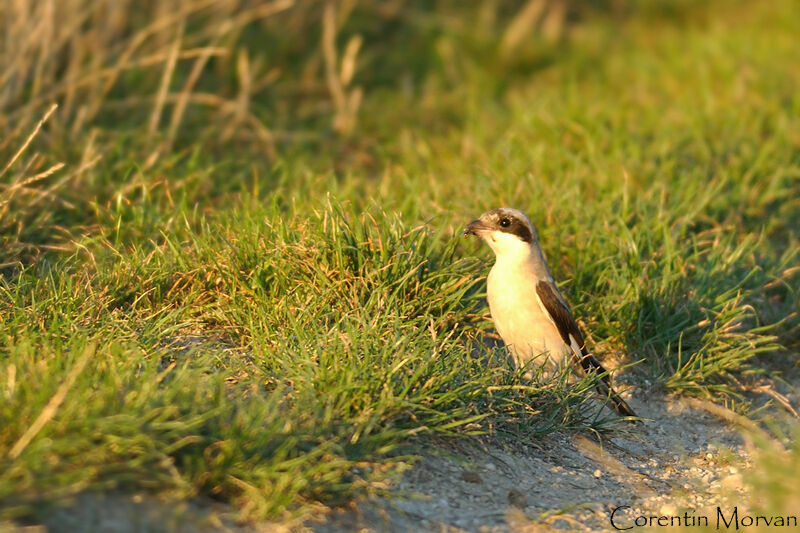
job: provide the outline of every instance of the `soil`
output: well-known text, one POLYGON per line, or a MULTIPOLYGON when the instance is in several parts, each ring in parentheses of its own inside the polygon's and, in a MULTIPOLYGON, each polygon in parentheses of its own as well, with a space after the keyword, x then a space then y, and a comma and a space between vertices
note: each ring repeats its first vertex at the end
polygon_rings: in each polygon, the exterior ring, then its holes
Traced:
POLYGON ((631 407, 648 421, 633 428, 629 436, 598 440, 588 435, 560 433, 533 444, 500 445, 492 442, 428 454, 395 485, 394 490, 412 497, 363 503, 329 514, 323 523, 309 525, 318 533, 345 531, 520 532, 558 530, 589 531, 613 530, 611 513, 618 527, 632 526, 637 517, 680 516, 689 526, 705 514, 714 525, 718 505, 727 516, 737 504, 740 508, 746 499, 741 472, 749 467, 750 450, 736 422, 747 422, 717 405, 662 396, 645 401, 631 399, 631 407))

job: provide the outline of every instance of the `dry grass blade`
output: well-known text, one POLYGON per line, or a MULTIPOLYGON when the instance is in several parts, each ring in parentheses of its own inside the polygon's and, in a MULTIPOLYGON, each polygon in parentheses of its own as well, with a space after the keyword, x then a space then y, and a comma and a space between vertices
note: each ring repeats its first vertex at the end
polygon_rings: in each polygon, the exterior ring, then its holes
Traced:
POLYGON ((656 493, 647 484, 648 478, 644 475, 629 468, 618 459, 611 454, 607 452, 599 445, 586 437, 582 435, 576 435, 572 441, 575 446, 584 456, 600 466, 608 473, 617 478, 619 482, 636 489, 636 493, 648 498, 656 493))
POLYGON ((336 67, 337 60, 336 41, 336 10, 333 2, 326 2, 323 14, 322 43, 322 48, 325 65, 326 79, 331 97, 337 110, 343 108, 345 104, 345 96, 343 86, 336 67))
MULTIPOLYGON (((27 170, 38 160, 35 155, 15 178, 14 176, 9 185, 0 183, 0 230, 5 230, 19 222, 20 216, 7 216, 12 206, 12 202, 17 194, 22 193, 40 197, 48 193, 40 191, 29 189, 28 186, 38 181, 42 180, 55 173, 64 167, 64 163, 56 163, 42 171, 26 177, 27 170)), ((41 129, 44 124, 56 110, 58 106, 54 103, 39 121, 21 146, 12 157, 0 173, 0 179, 10 170, 29 146, 41 129)), ((24 208, 26 212, 30 212, 30 204, 24 208)))
POLYGON ((542 23, 541 33, 544 38, 551 42, 558 40, 562 36, 566 19, 567 7, 567 0, 554 0, 551 5, 549 10, 542 23))
POLYGON ((57 390, 40 414, 33 423, 17 441, 9 452, 9 457, 13 460, 17 458, 44 427, 55 415, 70 389, 95 351, 94 347, 90 345, 86 347, 67 375, 64 381, 57 390))
POLYGON ((7 197, 5 198, 0 198, 0 206, 7 208, 17 191, 24 191, 33 192, 26 187, 53 174, 65 166, 63 163, 56 163, 47 169, 25 179, 17 181, 5 190, 7 197))
POLYGON ((190 96, 214 50, 223 36, 228 33, 233 26, 229 21, 223 21, 219 28, 217 36, 215 36, 212 46, 206 47, 203 52, 198 56, 193 65, 189 75, 179 96, 174 105, 167 134, 167 143, 170 147, 175 139, 179 127, 186 109, 189 103, 190 96))
POLYGON ((514 51, 525 38, 528 35, 532 32, 535 26, 543 15, 547 7, 547 0, 529 0, 513 19, 504 32, 501 42, 501 50, 503 54, 509 54, 514 51))
POLYGON ((741 428, 743 437, 747 445, 751 450, 755 449, 754 438, 757 438, 760 442, 769 443, 778 449, 782 449, 781 443, 771 438, 768 432, 759 426, 758 423, 744 416, 738 414, 723 406, 715 404, 709 401, 691 397, 681 399, 681 401, 686 403, 691 408, 705 411, 737 426, 741 428))
MULTIPOLYGON (((339 68, 336 67, 339 60, 336 47, 337 25, 337 13, 333 2, 327 2, 323 13, 322 46, 326 81, 329 93, 332 99, 335 111, 333 122, 334 129, 341 133, 349 133, 355 125, 357 112, 362 98, 362 91, 358 86, 348 93, 347 88, 355 71, 356 59, 362 40, 360 36, 354 36, 348 43, 339 68)), ((344 17, 349 10, 344 9, 344 17)))
POLYGON ((348 42, 342 60, 341 71, 340 76, 341 82, 344 86, 348 86, 351 82, 355 73, 357 56, 363 42, 362 36, 358 35, 351 38, 348 42))
POLYGON ((34 129, 20 148, 12 157, 0 173, 1 178, 13 165, 30 144, 36 136, 45 122, 46 122, 58 107, 58 104, 52 104, 42 119, 39 120, 34 129))
POLYGON ((185 20, 181 19, 176 36, 170 49, 170 53, 167 61, 165 65, 154 108, 151 115, 149 126, 149 131, 151 135, 155 134, 158 129, 162 112, 165 104, 165 101, 177 62, 180 50, 184 32, 185 20))

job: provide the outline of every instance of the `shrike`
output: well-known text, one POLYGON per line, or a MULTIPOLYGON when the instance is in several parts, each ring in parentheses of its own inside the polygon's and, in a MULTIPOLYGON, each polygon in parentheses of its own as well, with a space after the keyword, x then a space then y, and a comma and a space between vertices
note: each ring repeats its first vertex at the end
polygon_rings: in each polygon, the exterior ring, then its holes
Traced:
POLYGON ((495 252, 496 260, 487 278, 487 297, 492 318, 498 332, 510 350, 517 364, 521 365, 538 355, 546 354, 545 368, 554 368, 570 362, 585 372, 596 372, 600 377, 597 387, 599 392, 610 400, 617 412, 624 416, 637 416, 624 400, 612 389, 610 379, 605 369, 586 348, 584 339, 563 296, 558 289, 539 244, 535 227, 523 212, 509 208, 498 208, 486 212, 466 226, 464 234, 480 236, 495 252))

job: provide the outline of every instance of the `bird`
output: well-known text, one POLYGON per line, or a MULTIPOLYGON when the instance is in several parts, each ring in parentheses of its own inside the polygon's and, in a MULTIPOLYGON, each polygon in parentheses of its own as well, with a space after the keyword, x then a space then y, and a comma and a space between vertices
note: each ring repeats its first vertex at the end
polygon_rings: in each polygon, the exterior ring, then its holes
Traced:
POLYGON ((599 376, 596 387, 599 393, 607 398, 620 416, 637 417, 629 405, 614 391, 607 371, 588 349, 581 331, 574 319, 567 301, 557 287, 539 243, 536 227, 522 211, 512 208, 502 207, 487 211, 468 224, 463 232, 463 237, 474 235, 484 240, 494 252, 496 259, 487 279, 487 297, 491 316, 497 331, 510 351, 517 365, 523 365, 533 358, 546 354, 543 364, 546 369, 552 369, 568 363, 585 373, 594 373, 599 376))

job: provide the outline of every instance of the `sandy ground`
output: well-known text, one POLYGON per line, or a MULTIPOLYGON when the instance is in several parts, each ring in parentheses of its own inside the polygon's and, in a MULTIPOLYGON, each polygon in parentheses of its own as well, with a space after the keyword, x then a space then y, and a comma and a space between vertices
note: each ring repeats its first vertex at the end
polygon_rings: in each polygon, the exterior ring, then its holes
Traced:
POLYGON ((401 497, 366 501, 330 511, 291 528, 276 524, 235 524, 226 506, 209 502, 166 504, 144 495, 82 494, 71 507, 50 513, 44 523, 31 525, 0 523, 0 531, 53 532, 130 532, 171 531, 190 532, 243 531, 265 532, 294 530, 327 533, 346 531, 413 532, 524 532, 556 530, 594 531, 613 530, 610 518, 613 511, 616 525, 628 528, 638 516, 714 517, 718 505, 725 511, 747 505, 740 472, 749 467, 749 453, 733 414, 711 404, 649 394, 631 398, 631 405, 647 422, 630 427, 629 436, 599 439, 591 435, 560 433, 536 442, 500 443, 492 439, 451 441, 430 451, 393 486, 392 491, 401 497))
POLYGON ((559 434, 533 444, 500 445, 492 442, 447 449, 448 454, 429 454, 396 484, 395 490, 415 497, 356 505, 329 515, 323 523, 311 525, 317 533, 341 531, 424 531, 511 532, 546 531, 551 529, 585 531, 613 530, 610 518, 616 508, 615 525, 628 528, 638 516, 688 516, 690 520, 703 515, 715 518, 717 505, 726 511, 745 502, 741 471, 749 467, 749 454, 739 432, 723 410, 709 404, 661 397, 645 402, 633 398, 631 405, 641 416, 652 420, 634 427, 631 437, 598 440, 590 436, 559 434))

